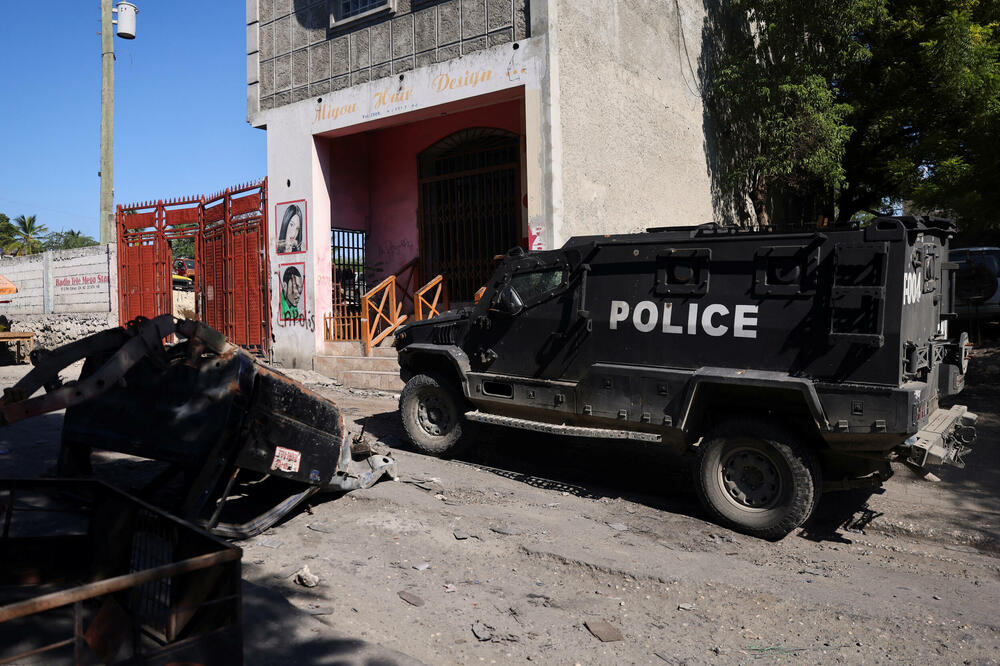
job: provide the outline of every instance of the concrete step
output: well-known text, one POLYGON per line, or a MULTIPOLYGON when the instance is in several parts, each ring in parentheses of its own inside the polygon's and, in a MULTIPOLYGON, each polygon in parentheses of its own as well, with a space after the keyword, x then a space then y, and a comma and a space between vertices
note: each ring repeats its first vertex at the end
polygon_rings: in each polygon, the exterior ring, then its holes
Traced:
POLYGON ((326 356, 355 356, 363 354, 363 348, 360 342, 356 341, 341 341, 337 342, 327 341, 323 343, 322 353, 326 356))
POLYGON ((391 391, 398 392, 402 390, 405 384, 399 377, 398 372, 373 371, 361 370, 352 370, 344 373, 344 377, 341 381, 347 386, 352 388, 391 391))
MULTIPOLYGON (((327 341, 323 343, 322 352, 323 356, 359 357, 364 355, 363 345, 357 341, 341 341, 335 342, 327 341)), ((397 358, 397 353, 395 348, 391 346, 391 340, 385 340, 383 344, 372 349, 371 356, 375 357, 390 358, 397 358)))
POLYGON ((340 379, 342 374, 347 371, 358 370, 393 372, 398 372, 398 363, 396 357, 382 356, 367 357, 358 355, 354 356, 314 356, 314 369, 319 373, 340 379))

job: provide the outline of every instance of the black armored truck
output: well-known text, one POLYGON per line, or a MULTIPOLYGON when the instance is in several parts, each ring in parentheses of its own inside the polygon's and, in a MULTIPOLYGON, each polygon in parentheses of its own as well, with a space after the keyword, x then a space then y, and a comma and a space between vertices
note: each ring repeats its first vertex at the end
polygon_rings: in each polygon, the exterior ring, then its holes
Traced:
POLYGON ((935 463, 961 466, 975 436, 975 416, 962 406, 942 407, 940 401, 961 391, 971 349, 966 335, 951 338, 956 264, 948 262, 948 246, 956 227, 940 217, 879 217, 864 226, 788 233, 747 231, 716 225, 651 229, 647 233, 574 237, 559 250, 527 252, 517 247, 505 254, 477 303, 399 329, 395 339, 404 388, 399 402, 403 424, 416 447, 441 456, 462 444, 462 426, 471 421, 561 434, 655 442, 697 455, 696 486, 702 503, 716 520, 757 537, 781 538, 809 518, 824 491, 878 487, 892 474, 891 462, 903 463, 919 473, 935 463))

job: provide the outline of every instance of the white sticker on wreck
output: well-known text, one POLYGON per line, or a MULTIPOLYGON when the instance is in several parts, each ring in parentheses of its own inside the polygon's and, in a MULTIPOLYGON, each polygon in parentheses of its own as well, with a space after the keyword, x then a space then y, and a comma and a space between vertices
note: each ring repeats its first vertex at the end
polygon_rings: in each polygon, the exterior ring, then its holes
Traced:
POLYGON ((276 470, 288 473, 294 473, 299 471, 301 460, 301 452, 294 450, 285 448, 278 446, 275 450, 275 454, 271 466, 271 470, 276 470))

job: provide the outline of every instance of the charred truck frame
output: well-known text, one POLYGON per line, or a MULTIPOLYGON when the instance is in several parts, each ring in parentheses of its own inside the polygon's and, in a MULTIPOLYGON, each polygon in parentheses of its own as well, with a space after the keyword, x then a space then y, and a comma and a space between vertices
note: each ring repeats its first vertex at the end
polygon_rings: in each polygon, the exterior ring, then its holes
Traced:
POLYGON ((115 451, 168 464, 143 490, 147 496, 181 478, 183 494, 171 509, 179 516, 205 527, 218 536, 240 539, 260 534, 320 492, 343 492, 369 487, 383 476, 395 477, 395 460, 377 451, 361 436, 350 438, 337 405, 268 367, 203 323, 164 315, 151 319, 138 318, 122 328, 108 329, 51 351, 35 349, 31 358, 36 367, 0 398, 0 426, 66 408, 57 471, 61 477, 90 476, 92 450, 115 451), (79 359, 85 359, 79 380, 63 381, 59 373, 79 359), (164 345, 164 339, 176 336, 183 341, 164 345))
POLYGON ((889 462, 902 462, 919 471, 929 464, 959 465, 975 437, 975 416, 962 407, 940 408, 939 401, 962 390, 970 349, 966 337, 948 338, 948 321, 953 318, 955 265, 946 262, 954 224, 940 218, 882 217, 862 228, 798 233, 748 232, 713 225, 652 230, 641 234, 571 238, 560 250, 526 253, 517 247, 505 256, 477 304, 402 328, 396 338, 402 377, 407 383, 399 402, 404 423, 413 442, 424 451, 443 454, 458 446, 464 420, 563 434, 653 441, 698 454, 697 487, 703 504, 716 519, 748 533, 778 539, 808 519, 823 490, 879 487, 892 473, 889 462))

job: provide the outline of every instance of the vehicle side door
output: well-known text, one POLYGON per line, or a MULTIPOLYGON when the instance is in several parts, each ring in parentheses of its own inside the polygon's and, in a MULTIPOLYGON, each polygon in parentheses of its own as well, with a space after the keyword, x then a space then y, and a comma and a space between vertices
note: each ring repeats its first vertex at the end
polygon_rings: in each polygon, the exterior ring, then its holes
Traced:
POLYGON ((476 371, 530 378, 558 379, 564 370, 570 338, 581 321, 577 310, 576 279, 564 253, 555 252, 531 254, 508 264, 508 269, 497 284, 485 314, 480 320, 471 355, 476 371))

